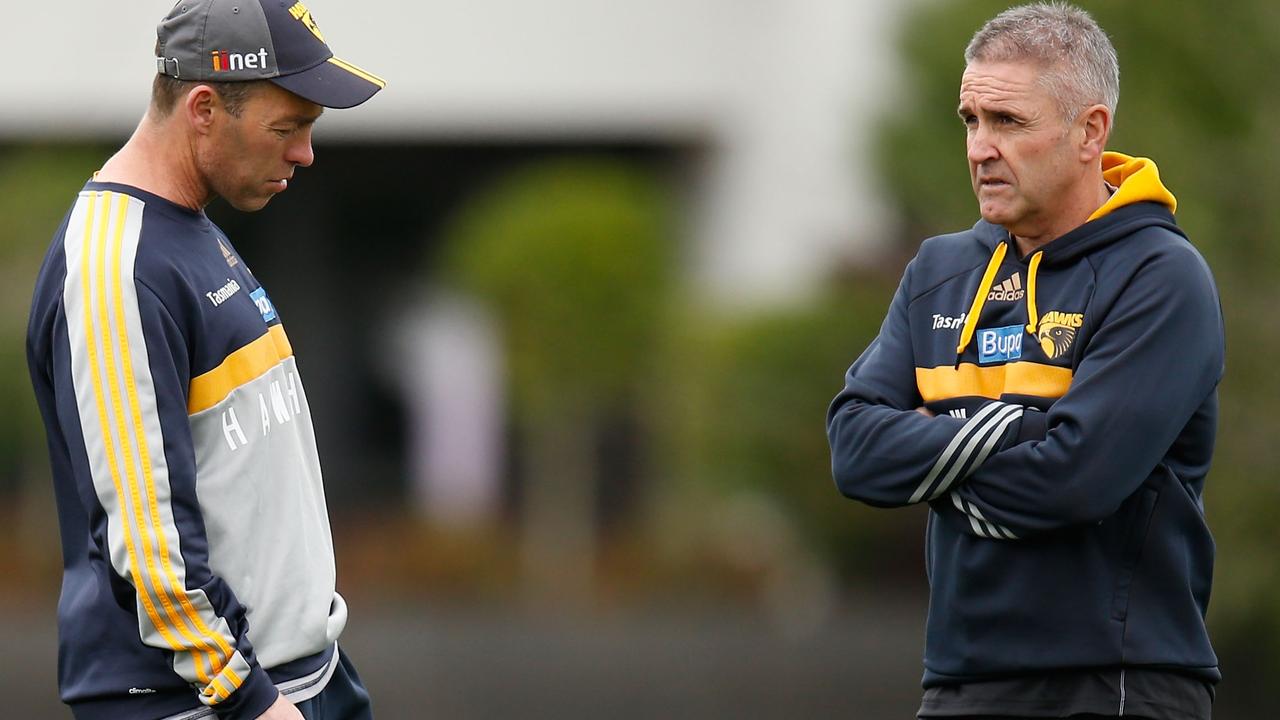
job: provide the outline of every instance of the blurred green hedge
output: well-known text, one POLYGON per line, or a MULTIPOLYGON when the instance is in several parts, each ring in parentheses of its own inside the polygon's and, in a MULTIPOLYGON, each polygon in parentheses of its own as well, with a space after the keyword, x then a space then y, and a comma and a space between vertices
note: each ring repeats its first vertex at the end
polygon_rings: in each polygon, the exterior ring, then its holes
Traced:
POLYGON ((442 281, 456 284, 485 300, 496 312, 505 332, 517 413, 528 422, 540 422, 575 405, 593 405, 644 386, 655 339, 664 329, 673 277, 670 204, 654 177, 624 163, 582 156, 532 164, 509 172, 467 204, 448 227, 442 281))
POLYGON ((25 354, 26 327, 35 278, 52 235, 82 187, 105 155, 90 149, 30 146, 0 149, 0 227, 0 405, 5 409, 0 415, 0 496, 15 493, 22 478, 33 472, 43 477, 46 465, 44 432, 31 389, 25 354))
POLYGON ((669 427, 683 448, 681 475, 722 494, 751 493, 773 499, 800 536, 846 580, 892 576, 923 577, 923 566, 913 560, 902 563, 902 550, 922 547, 923 517, 914 517, 910 510, 890 514, 842 498, 832 480, 824 417, 831 399, 842 388, 845 370, 876 335, 897 281, 890 273, 868 273, 843 279, 812 304, 745 316, 709 317, 695 310, 688 331, 673 344, 674 373, 680 397, 669 404, 677 421, 669 427))

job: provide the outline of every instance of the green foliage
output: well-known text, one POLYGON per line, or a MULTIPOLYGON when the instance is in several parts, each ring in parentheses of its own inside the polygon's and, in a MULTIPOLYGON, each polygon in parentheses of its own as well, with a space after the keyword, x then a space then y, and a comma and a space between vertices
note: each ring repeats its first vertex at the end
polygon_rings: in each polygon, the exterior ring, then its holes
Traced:
MULTIPOLYGON (((1221 387, 1222 412, 1218 447, 1205 498, 1219 549, 1211 618, 1220 639, 1280 645, 1276 598, 1280 597, 1280 575, 1270 558, 1280 538, 1271 515, 1280 499, 1275 480, 1280 461, 1274 405, 1280 394, 1280 376, 1271 367, 1280 356, 1280 326, 1273 319, 1280 300, 1280 202, 1280 135, 1273 126, 1280 107, 1280 84, 1272 77, 1280 62, 1280 6, 1263 0, 1217 3, 1181 0, 1160 3, 1082 2, 1112 37, 1120 58, 1122 85, 1112 149, 1157 160, 1162 178, 1179 199, 1178 220, 1210 262, 1219 283, 1227 326, 1228 373, 1221 387)), ((1008 4, 975 0, 925 5, 904 27, 911 100, 885 123, 882 164, 911 232, 906 243, 917 243, 921 236, 968 226, 977 218, 964 160, 964 133, 955 116, 963 49, 973 30, 1008 4)), ((1273 669, 1280 669, 1275 653, 1264 653, 1273 669)))
POLYGON ((28 147, 9 151, 0 150, 0 220, 0 314, 0 406, 5 409, 0 415, 0 491, 10 491, 19 474, 17 468, 26 461, 43 467, 43 460, 32 455, 44 455, 43 428, 35 404, 26 366, 25 335, 34 281, 48 244, 62 218, 72 205, 76 194, 102 159, 102 155, 93 151, 46 147, 28 147))
POLYGON ((813 305, 731 320, 704 320, 677 345, 683 397, 670 405, 679 420, 668 429, 680 435, 690 476, 723 492, 754 491, 777 501, 812 547, 847 576, 872 572, 883 578, 884 546, 913 548, 921 543, 924 522, 905 521, 909 512, 883 512, 842 498, 833 483, 824 427, 826 407, 842 386, 844 371, 875 337, 895 287, 887 275, 845 283, 813 305))
POLYGON ((627 166, 605 160, 575 159, 538 164, 512 173, 470 204, 447 233, 449 253, 444 265, 450 276, 494 307, 504 327, 517 411, 530 420, 567 407, 597 404, 599 398, 616 398, 641 383, 665 312, 670 263, 667 201, 652 178, 627 166))

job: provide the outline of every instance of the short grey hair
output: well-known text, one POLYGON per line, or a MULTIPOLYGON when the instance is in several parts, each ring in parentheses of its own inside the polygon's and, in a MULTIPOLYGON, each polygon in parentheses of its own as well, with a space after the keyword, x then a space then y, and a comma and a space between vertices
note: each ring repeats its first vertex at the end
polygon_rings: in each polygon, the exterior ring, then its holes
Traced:
POLYGON ((1119 97, 1119 68, 1117 54, 1109 38, 1088 12, 1063 2, 1038 2, 1008 9, 991 19, 975 33, 964 53, 965 63, 1034 61, 1044 69, 1041 82, 1055 99, 1064 119, 1071 120, 1084 107, 1095 104, 1106 105, 1114 117, 1119 97))

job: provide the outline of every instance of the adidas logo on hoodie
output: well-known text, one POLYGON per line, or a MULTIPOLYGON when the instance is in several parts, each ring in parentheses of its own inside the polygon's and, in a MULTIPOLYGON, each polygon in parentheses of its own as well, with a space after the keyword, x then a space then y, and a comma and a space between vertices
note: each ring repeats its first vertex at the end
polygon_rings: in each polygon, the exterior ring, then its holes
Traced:
POLYGON ((1001 283, 993 286, 988 295, 987 302, 1017 301, 1022 300, 1025 296, 1025 291, 1023 290, 1019 271, 1015 273, 1001 283))

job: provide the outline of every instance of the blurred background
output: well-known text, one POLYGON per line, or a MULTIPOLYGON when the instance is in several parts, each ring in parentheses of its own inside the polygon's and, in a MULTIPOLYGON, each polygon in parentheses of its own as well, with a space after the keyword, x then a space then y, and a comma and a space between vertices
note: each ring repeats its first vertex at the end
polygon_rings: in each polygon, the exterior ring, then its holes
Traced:
MULTIPOLYGON (((339 55, 389 79, 389 88, 361 109, 326 113, 315 134, 317 161, 263 212, 245 216, 218 202, 209 209, 276 300, 298 356, 313 409, 339 555, 339 587, 353 609, 344 644, 362 671, 383 718, 914 717, 926 606, 921 512, 871 510, 840 498, 830 479, 823 415, 847 367, 874 336, 903 267, 925 236, 970 226, 976 217, 955 108, 962 49, 975 28, 1010 3, 931 0, 651 0, 647 2, 314 0, 312 12, 339 55)), ((1219 555, 1209 619, 1224 671, 1216 717, 1266 717, 1265 680, 1280 671, 1277 402, 1280 348, 1280 84, 1280 5, 1262 0, 1084 3, 1111 35, 1121 56, 1122 95, 1112 149, 1153 158, 1180 201, 1178 218, 1215 269, 1229 329, 1218 453, 1205 496, 1219 555)), ((155 28, 168 3, 2 3, 0 110, 0 504, 0 686, 8 717, 68 718, 56 699, 54 611, 61 567, 42 428, 29 387, 22 348, 31 288, 49 238, 83 182, 128 136, 148 102, 155 28)))

